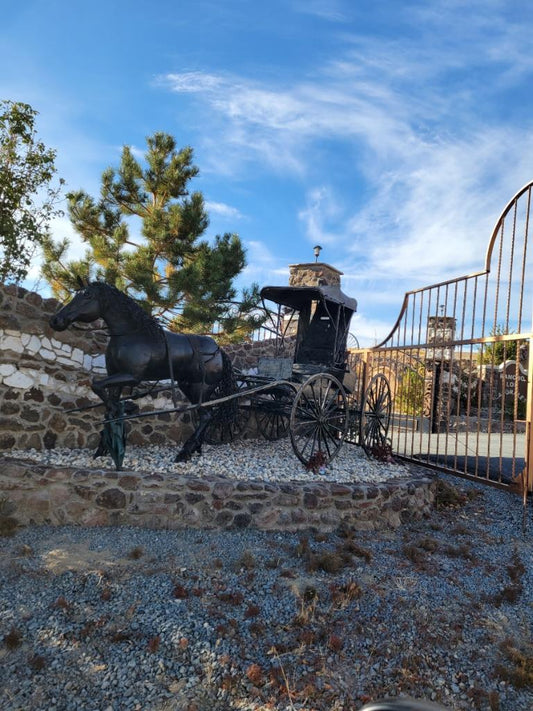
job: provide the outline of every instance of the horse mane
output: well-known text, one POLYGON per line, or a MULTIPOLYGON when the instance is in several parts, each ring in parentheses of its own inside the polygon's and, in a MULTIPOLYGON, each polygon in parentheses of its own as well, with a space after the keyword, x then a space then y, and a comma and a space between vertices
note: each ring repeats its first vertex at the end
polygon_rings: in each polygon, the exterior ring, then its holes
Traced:
POLYGON ((112 285, 105 282, 95 281, 89 283, 89 287, 97 290, 99 299, 101 300, 102 305, 106 307, 111 305, 114 310, 124 312, 137 326, 137 330, 142 330, 147 332, 155 338, 158 339, 166 340, 163 328, 154 317, 149 314, 136 302, 130 297, 112 285))

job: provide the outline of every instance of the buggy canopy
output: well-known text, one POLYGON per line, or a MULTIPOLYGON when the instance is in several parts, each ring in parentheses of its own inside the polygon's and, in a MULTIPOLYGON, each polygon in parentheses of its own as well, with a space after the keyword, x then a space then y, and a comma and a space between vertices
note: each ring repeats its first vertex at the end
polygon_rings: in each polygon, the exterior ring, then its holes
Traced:
POLYGON ((349 297, 337 286, 306 286, 298 287, 276 286, 264 286, 260 293, 262 298, 298 311, 305 310, 312 301, 325 301, 345 308, 353 313, 357 311, 357 303, 356 299, 349 297))

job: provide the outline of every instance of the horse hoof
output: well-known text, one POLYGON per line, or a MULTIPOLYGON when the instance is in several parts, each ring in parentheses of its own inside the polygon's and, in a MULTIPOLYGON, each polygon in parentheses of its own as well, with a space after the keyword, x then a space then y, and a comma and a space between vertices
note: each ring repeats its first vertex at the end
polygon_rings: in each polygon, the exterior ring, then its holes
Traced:
POLYGON ((190 460, 191 456, 188 452, 180 451, 182 452, 179 452, 174 461, 177 463, 180 462, 186 462, 190 460))

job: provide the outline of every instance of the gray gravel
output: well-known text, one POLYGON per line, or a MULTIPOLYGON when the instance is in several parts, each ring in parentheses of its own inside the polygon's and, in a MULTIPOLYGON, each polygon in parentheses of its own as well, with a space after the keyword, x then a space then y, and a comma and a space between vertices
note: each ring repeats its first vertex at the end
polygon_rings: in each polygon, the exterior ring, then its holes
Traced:
MULTIPOLYGON (((127 446, 122 469, 138 471, 153 471, 168 474, 197 475, 199 471, 208 471, 215 475, 241 480, 260 479, 264 481, 307 481, 316 479, 316 475, 308 471, 295 455, 289 438, 272 442, 261 439, 237 440, 224 446, 202 445, 202 455, 196 455, 188 462, 174 462, 178 448, 156 445, 147 447, 127 446)), ((380 463, 368 458, 361 447, 345 444, 320 474, 320 481, 349 482, 360 481, 376 483, 392 478, 408 477, 410 473, 407 467, 400 462, 380 463)), ((33 461, 51 466, 92 467, 115 468, 109 456, 93 459, 93 450, 57 448, 49 450, 12 450, 9 456, 33 461)))
POLYGON ((462 495, 458 503, 434 512, 429 519, 383 533, 292 534, 251 531, 155 531, 127 528, 28 527, 3 540, 0 555, 0 676, 2 709, 93 710, 280 710, 291 709, 353 711, 372 698, 402 695, 434 699, 449 709, 492 711, 532 711, 533 687, 520 688, 519 663, 529 664, 529 684, 533 675, 532 623, 533 613, 533 521, 529 510, 529 530, 523 537, 521 499, 508 493, 453 480, 462 495))

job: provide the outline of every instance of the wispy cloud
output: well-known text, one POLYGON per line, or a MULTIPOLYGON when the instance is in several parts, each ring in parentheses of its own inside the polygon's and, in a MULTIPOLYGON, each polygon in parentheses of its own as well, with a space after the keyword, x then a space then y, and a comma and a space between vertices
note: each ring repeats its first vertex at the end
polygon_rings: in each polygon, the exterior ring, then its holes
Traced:
POLYGON ((298 12, 318 17, 318 18, 332 22, 348 22, 349 16, 344 7, 345 3, 338 0, 295 0, 292 8, 298 12))
POLYGON ((242 219, 243 217, 242 213, 236 208, 231 206, 224 203, 211 201, 206 201, 205 205, 207 212, 211 214, 215 214, 220 217, 225 219, 238 220, 242 219))

